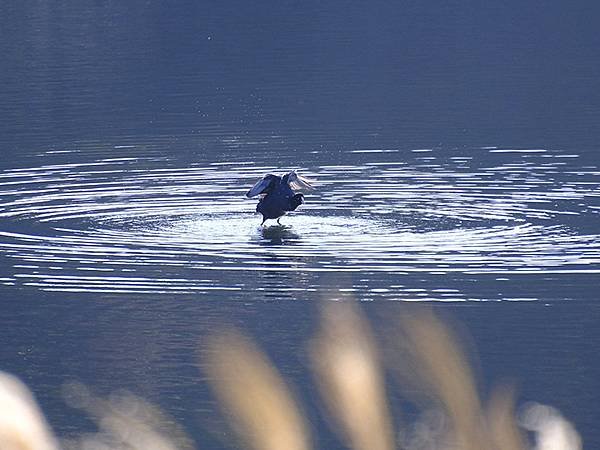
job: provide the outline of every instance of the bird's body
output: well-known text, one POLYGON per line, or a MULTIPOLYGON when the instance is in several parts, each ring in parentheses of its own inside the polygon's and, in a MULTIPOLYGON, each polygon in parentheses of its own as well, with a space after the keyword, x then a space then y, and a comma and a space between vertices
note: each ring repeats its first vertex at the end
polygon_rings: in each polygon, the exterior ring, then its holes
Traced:
POLYGON ((296 194, 285 180, 284 180, 287 175, 283 177, 274 176, 273 186, 269 193, 261 198, 257 206, 256 210, 263 215, 264 219, 277 219, 284 215, 288 211, 294 211, 298 206, 304 202, 304 198, 302 194, 296 194))
POLYGON ((304 203, 304 196, 300 193, 294 191, 304 188, 312 188, 309 182, 294 171, 281 176, 267 174, 260 180, 247 192, 246 196, 250 198, 258 195, 262 196, 256 208, 257 212, 261 213, 263 217, 263 221, 261 225, 268 219, 277 219, 279 224, 279 218, 289 211, 294 211, 300 204, 304 203))

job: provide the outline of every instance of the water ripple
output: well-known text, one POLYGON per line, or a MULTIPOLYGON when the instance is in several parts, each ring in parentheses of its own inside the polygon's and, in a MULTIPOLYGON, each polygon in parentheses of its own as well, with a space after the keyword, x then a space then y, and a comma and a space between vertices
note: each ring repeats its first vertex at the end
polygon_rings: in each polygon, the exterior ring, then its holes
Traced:
MULTIPOLYGON (((312 273, 416 274, 449 274, 509 276, 526 273, 600 273, 600 235, 584 231, 591 215, 599 214, 599 171, 592 167, 577 167, 577 155, 555 153, 539 149, 528 150, 489 148, 485 167, 471 155, 443 155, 433 149, 417 149, 407 153, 394 149, 348 149, 345 164, 317 163, 300 170, 317 181, 318 190, 308 195, 306 204, 298 212, 283 219, 284 226, 257 227, 261 219, 253 213, 256 203, 243 197, 247 188, 263 173, 279 169, 257 161, 206 161, 187 165, 162 157, 106 158, 69 164, 50 161, 65 156, 56 150, 44 155, 44 163, 38 167, 9 169, 0 173, 0 253, 11 261, 11 273, 1 274, 0 283, 60 291, 186 293, 219 291, 264 290, 266 286, 251 280, 249 274, 295 274, 299 283, 285 285, 286 292, 316 290, 314 283, 300 280, 312 273), (226 274, 236 272, 235 283, 226 274)), ((405 285, 392 285, 370 289, 383 296, 411 292, 405 285)), ((461 297, 456 289, 437 288, 428 294, 438 299, 461 297)), ((358 281, 350 290, 364 289, 358 281)))

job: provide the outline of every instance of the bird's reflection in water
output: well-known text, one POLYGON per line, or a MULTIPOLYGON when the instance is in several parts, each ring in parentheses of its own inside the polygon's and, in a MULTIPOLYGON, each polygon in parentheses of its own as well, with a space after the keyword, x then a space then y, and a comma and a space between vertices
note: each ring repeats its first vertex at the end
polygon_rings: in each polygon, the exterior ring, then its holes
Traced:
POLYGON ((260 242, 258 244, 268 246, 294 245, 301 239, 299 234, 294 231, 292 227, 284 225, 274 225, 272 226, 264 227, 259 230, 260 242))
POLYGON ((266 270, 259 272, 260 276, 254 278, 257 284, 253 291, 261 292, 265 300, 270 301, 295 298, 293 292, 297 291, 301 272, 290 273, 290 268, 296 268, 300 271, 303 266, 302 257, 294 255, 284 254, 276 247, 299 244, 301 237, 289 226, 279 225, 258 228, 252 239, 265 249, 261 253, 261 262, 256 261, 266 270))

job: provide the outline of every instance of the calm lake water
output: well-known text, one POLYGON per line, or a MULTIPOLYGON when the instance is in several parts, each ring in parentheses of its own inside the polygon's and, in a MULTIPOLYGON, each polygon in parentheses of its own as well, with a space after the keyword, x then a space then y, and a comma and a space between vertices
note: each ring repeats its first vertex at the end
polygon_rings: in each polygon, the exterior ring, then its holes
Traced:
POLYGON ((182 423, 201 448, 224 448, 232 443, 214 417, 215 406, 197 364, 197 349, 207 335, 227 325, 238 325, 255 336, 308 401, 306 406, 323 448, 342 448, 325 426, 307 367, 305 342, 317 326, 320 301, 352 295, 379 329, 411 302, 424 302, 462 322, 477 347, 483 388, 503 379, 517 380, 520 401, 535 400, 558 407, 581 431, 586 448, 598 448, 600 311, 598 296, 600 265, 600 39, 595 21, 598 5, 550 3, 480 5, 462 2, 435 4, 379 2, 351 5, 340 2, 165 2, 153 1, 53 3, 44 1, 0 4, 0 155, 0 292, 3 345, 0 349, 0 368, 22 377, 33 389, 57 434, 67 436, 89 430, 92 425, 64 403, 60 389, 65 381, 80 380, 102 395, 124 387, 156 403, 182 423), (312 179, 316 187, 297 211, 264 228, 245 192, 266 172, 282 173, 293 169, 312 179))

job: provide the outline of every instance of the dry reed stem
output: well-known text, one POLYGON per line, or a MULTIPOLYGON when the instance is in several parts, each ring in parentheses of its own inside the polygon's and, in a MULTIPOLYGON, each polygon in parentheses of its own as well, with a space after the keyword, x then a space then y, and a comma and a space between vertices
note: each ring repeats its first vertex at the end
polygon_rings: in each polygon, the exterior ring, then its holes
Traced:
POLYGON ((489 449, 491 444, 486 437, 485 423, 476 389, 476 385, 468 363, 455 338, 448 328, 430 312, 422 311, 417 314, 403 319, 402 323, 411 359, 408 363, 412 363, 420 382, 424 384, 424 389, 441 402, 451 422, 454 444, 459 450, 474 450, 489 449))
POLYGON ((70 446, 77 448, 103 448, 117 450, 184 450, 194 448, 192 442, 182 429, 159 409, 151 404, 127 392, 112 394, 108 400, 93 396, 84 385, 77 383, 69 383, 64 389, 71 406, 85 410, 93 417, 99 427, 99 432, 82 436, 77 442, 72 442, 70 446))
POLYGON ((214 338, 205 356, 207 369, 211 383, 221 403, 231 416, 235 428, 244 442, 256 450, 307 450, 311 447, 307 425, 286 385, 267 358, 253 343, 238 333, 230 332, 214 338))
MULTIPOLYGON (((407 448, 415 450, 524 450, 528 447, 515 419, 513 390, 505 388, 494 390, 485 414, 477 395, 475 381, 465 356, 451 330, 429 310, 402 320, 407 359, 402 362, 413 370, 422 388, 442 405, 451 427, 441 429, 421 427, 407 448)), ((377 346, 368 324, 350 303, 329 303, 324 308, 321 328, 311 347, 312 362, 320 390, 334 422, 353 450, 391 450, 395 447, 377 346)), ((207 369, 220 402, 232 416, 234 426, 247 445, 255 450, 310 450, 310 441, 307 425, 286 385, 267 358, 252 342, 236 332, 229 332, 213 339, 205 356, 207 369)), ((129 394, 117 394, 106 400, 93 397, 81 384, 72 384, 66 387, 71 404, 88 412, 97 421, 100 431, 65 444, 75 448, 133 450, 172 450, 193 448, 191 441, 176 424, 155 407, 129 394)), ((58 450, 58 445, 29 390, 13 376, 0 372, 0 450, 58 450)), ((536 443, 532 450, 582 450, 581 439, 573 426, 554 408, 533 403, 524 413, 521 426, 535 433, 536 443)))
POLYGON ((523 427, 531 431, 535 432, 535 439, 536 443, 532 450, 582 450, 582 441, 574 426, 570 422, 566 420, 558 410, 549 406, 536 403, 531 403, 525 409, 522 419, 522 423, 523 427))
POLYGON ((379 362, 375 343, 367 323, 349 303, 329 303, 324 308, 321 329, 312 346, 312 361, 320 391, 332 418, 351 447, 356 450, 390 450, 394 448, 393 431, 388 410, 382 371, 379 362))
POLYGON ((493 392, 488 407, 487 421, 490 439, 498 450, 526 450, 525 438, 522 432, 518 427, 515 417, 514 393, 513 389, 504 387, 505 388, 496 388, 493 392))
POLYGON ((50 430, 48 425, 33 396, 27 387, 15 377, 0 371, 0 449, 5 450, 58 450, 58 445, 50 430))

